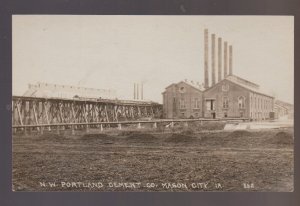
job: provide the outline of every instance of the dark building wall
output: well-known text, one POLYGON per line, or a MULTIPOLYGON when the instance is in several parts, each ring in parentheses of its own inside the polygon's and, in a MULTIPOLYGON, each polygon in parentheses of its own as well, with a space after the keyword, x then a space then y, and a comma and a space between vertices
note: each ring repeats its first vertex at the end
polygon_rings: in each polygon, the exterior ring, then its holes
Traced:
POLYGON ((163 114, 164 118, 174 118, 175 114, 176 105, 176 101, 177 95, 176 97, 175 87, 174 85, 170 85, 170 86, 166 88, 165 92, 163 94, 163 114))
POLYGON ((192 118, 202 117, 203 115, 203 109, 202 111, 203 106, 202 104, 203 94, 201 91, 194 87, 184 82, 181 82, 177 84, 173 84, 166 88, 165 92, 163 94, 163 103, 164 117, 167 118, 187 118, 194 117, 192 118))

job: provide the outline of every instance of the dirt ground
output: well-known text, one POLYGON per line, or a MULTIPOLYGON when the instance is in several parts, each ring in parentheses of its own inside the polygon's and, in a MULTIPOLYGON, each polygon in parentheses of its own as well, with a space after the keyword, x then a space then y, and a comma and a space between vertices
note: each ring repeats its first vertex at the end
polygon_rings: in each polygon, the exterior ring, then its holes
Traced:
POLYGON ((42 135, 34 134, 25 136, 21 134, 13 135, 13 191, 20 191, 293 191, 294 162, 293 155, 293 128, 226 132, 219 130, 213 131, 207 126, 203 126, 206 130, 184 128, 178 127, 167 130, 163 129, 142 129, 138 131, 130 129, 118 131, 114 129, 102 133, 97 129, 91 129, 88 134, 78 130, 74 136, 70 131, 63 131, 59 134, 47 132, 42 135))

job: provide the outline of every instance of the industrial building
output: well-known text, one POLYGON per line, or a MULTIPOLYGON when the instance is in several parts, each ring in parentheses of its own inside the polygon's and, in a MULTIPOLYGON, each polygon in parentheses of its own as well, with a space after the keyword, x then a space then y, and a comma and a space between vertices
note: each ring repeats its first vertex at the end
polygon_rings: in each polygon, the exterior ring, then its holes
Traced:
POLYGON ((228 45, 227 41, 222 42, 222 38, 218 38, 217 54, 218 52, 217 58, 216 57, 216 34, 211 34, 211 85, 209 81, 209 37, 208 30, 205 28, 204 35, 204 84, 203 88, 199 83, 195 85, 186 81, 182 81, 178 83, 174 83, 168 86, 162 94, 163 96, 163 112, 165 118, 200 118, 198 117, 211 118, 242 117, 257 120, 261 120, 270 119, 274 110, 274 97, 262 92, 259 85, 244 79, 233 74, 232 45, 228 45), (216 72, 216 59, 218 60, 217 64, 218 72, 216 72))
POLYGON ((259 89, 259 86, 255 84, 234 75, 230 75, 215 85, 209 88, 204 91, 204 103, 205 101, 204 117, 218 118, 227 117, 244 117, 256 120, 264 120, 270 118, 270 113, 273 112, 274 98, 271 96, 261 93, 259 89))
POLYGON ((117 95, 115 90, 106 89, 102 89, 88 88, 76 86, 63 85, 47 83, 42 83, 40 82, 36 84, 29 84, 27 89, 23 95, 23 96, 30 97, 56 98, 62 98, 71 99, 75 97, 86 98, 96 98, 113 99, 117 98, 117 95))
POLYGON ((166 88, 166 89, 163 93, 163 105, 164 117, 169 118, 174 118, 199 117, 203 117, 203 91, 200 85, 194 85, 186 81, 182 81, 176 84, 172 84, 166 88))
POLYGON ((284 119, 282 120, 293 119, 294 117, 294 106, 292 104, 278 100, 275 100, 274 107, 275 118, 278 119, 284 119))

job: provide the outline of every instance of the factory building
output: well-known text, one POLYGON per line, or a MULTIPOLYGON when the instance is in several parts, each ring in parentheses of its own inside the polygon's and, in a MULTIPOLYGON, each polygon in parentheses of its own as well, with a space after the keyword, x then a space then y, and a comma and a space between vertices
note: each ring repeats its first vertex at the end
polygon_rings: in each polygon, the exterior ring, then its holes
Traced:
POLYGON ((104 89, 100 89, 88 88, 76 86, 63 85, 47 83, 42 83, 40 82, 36 84, 29 84, 27 89, 23 95, 24 96, 33 97, 54 98, 62 98, 71 99, 75 97, 86 98, 95 98, 114 99, 117 97, 116 92, 115 90, 104 89))
POLYGON ((227 77, 213 86, 204 91, 204 98, 205 106, 204 113, 203 117, 210 118, 243 117, 252 119, 257 120, 263 120, 271 118, 269 113, 273 111, 274 97, 261 93, 259 89, 259 86, 255 84, 236 76, 232 75, 227 77))
POLYGON ((294 106, 292 104, 278 100, 275 100, 274 107, 275 119, 283 119, 281 120, 293 119, 294 117, 294 106))
POLYGON ((203 92, 201 89, 201 85, 194 85, 186 81, 182 81, 176 84, 172 84, 166 88, 166 89, 163 93, 163 102, 164 116, 168 118, 197 118, 203 116, 203 101, 202 103, 203 96, 203 92))
POLYGON ((204 88, 191 84, 186 81, 182 81, 178 83, 169 85, 162 94, 163 96, 163 112, 165 118, 197 118, 201 117, 208 118, 232 118, 241 117, 256 120, 263 120, 270 119, 274 110, 274 97, 271 96, 261 91, 259 85, 244 79, 233 74, 232 45, 228 45, 227 41, 222 42, 222 38, 218 38, 217 45, 217 59, 216 56, 216 34, 211 34, 211 64, 209 64, 209 39, 208 30, 205 28, 204 35, 204 88), (209 81, 209 65, 211 65, 211 85, 209 81), (218 71, 216 73, 216 65, 217 67, 218 71), (216 59, 219 61, 216 63, 216 59))

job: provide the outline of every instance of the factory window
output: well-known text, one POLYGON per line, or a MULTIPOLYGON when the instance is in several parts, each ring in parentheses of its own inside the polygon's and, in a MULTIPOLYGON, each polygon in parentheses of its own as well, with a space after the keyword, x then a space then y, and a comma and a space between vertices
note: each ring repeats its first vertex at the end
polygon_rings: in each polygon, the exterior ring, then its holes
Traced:
POLYGON ((245 97, 244 96, 240 96, 238 99, 238 103, 239 109, 244 109, 245 107, 245 97))
POLYGON ((229 101, 228 97, 223 97, 223 108, 227 109, 229 106, 229 101))
POLYGON ((198 98, 195 98, 194 105, 194 109, 199 109, 200 107, 200 102, 198 98))
POLYGON ((172 107, 173 105, 173 110, 176 110, 177 106, 176 103, 176 99, 177 98, 173 97, 173 103, 172 107))
POLYGON ((180 99, 179 105, 180 107, 180 109, 185 109, 185 100, 184 99, 180 99))

